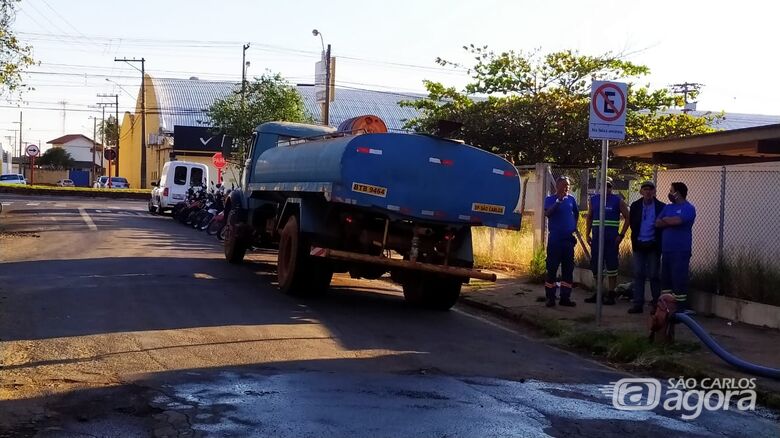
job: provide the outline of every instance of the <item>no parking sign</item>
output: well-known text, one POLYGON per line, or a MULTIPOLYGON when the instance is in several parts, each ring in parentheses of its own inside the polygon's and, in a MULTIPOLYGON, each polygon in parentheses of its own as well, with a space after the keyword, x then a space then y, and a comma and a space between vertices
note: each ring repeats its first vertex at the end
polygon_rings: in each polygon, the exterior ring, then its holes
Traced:
POLYGON ((591 139, 614 140, 625 140, 625 126, 627 99, 627 84, 623 83, 603 81, 594 81, 592 86, 590 110, 590 123, 589 136, 591 139))

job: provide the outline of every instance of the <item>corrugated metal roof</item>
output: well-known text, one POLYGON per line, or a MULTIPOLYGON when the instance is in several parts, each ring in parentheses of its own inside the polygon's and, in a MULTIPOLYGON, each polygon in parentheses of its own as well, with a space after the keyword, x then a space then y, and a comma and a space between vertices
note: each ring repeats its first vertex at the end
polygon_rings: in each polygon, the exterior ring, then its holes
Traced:
MULTIPOLYGON (((714 128, 725 130, 730 130, 748 128, 776 124, 780 123, 780 116, 774 115, 746 114, 742 113, 726 113, 723 119, 713 124, 714 128)), ((712 112, 700 111, 694 111, 689 114, 697 116, 712 114, 712 112)))
MULTIPOLYGON (((160 127, 163 132, 172 133, 174 125, 187 126, 209 126, 209 121, 206 112, 213 102, 238 89, 239 84, 227 81, 211 81, 191 79, 164 79, 152 78, 155 93, 158 99, 159 108, 149 108, 149 111, 158 111, 160 116, 160 127)), ((330 107, 330 125, 337 126, 343 121, 352 117, 368 114, 376 115, 384 120, 389 129, 400 131, 407 120, 418 116, 418 111, 412 108, 399 107, 398 102, 402 100, 411 100, 424 97, 417 95, 337 87, 334 100, 330 107)), ((296 86, 302 97, 307 111, 315 121, 321 120, 320 107, 315 100, 314 87, 307 85, 296 86)))
POLYGON ((152 78, 155 95, 157 96, 159 108, 148 107, 148 111, 158 111, 160 118, 160 128, 162 132, 173 133, 174 125, 187 126, 210 126, 209 120, 206 113, 213 102, 226 96, 236 88, 237 84, 225 81, 207 81, 191 79, 166 79, 152 78))

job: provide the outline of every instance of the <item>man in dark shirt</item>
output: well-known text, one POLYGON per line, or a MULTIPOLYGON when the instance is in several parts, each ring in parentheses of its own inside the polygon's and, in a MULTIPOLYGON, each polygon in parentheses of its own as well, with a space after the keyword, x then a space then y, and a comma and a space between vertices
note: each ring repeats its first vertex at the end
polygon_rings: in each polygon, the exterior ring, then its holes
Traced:
POLYGON ((688 298, 687 293, 689 274, 689 267, 692 250, 692 229, 696 216, 695 207, 687 201, 688 188, 683 182, 673 182, 668 196, 671 203, 665 206, 656 220, 655 227, 663 229, 662 240, 662 262, 661 277, 663 292, 673 294, 677 302, 677 311, 685 311, 688 306, 688 298))
POLYGON ((643 197, 632 203, 630 207, 630 221, 632 247, 634 266, 633 297, 633 305, 627 312, 634 314, 643 312, 645 297, 645 281, 649 279, 652 298, 652 308, 654 308, 660 295, 660 278, 659 274, 660 268, 662 229, 654 227, 656 219, 664 208, 665 204, 656 198, 656 187, 653 181, 646 181, 641 184, 640 192, 643 197))
POLYGON ((571 181, 566 177, 559 177, 556 181, 556 194, 547 196, 544 201, 544 208, 548 223, 547 259, 546 264, 547 272, 545 286, 547 300, 546 304, 549 308, 555 306, 557 283, 556 285, 558 267, 561 267, 560 299, 559 304, 563 306, 572 307, 577 304, 571 300, 574 264, 574 248, 576 240, 573 234, 576 230, 579 216, 579 211, 575 198, 568 194, 571 181))

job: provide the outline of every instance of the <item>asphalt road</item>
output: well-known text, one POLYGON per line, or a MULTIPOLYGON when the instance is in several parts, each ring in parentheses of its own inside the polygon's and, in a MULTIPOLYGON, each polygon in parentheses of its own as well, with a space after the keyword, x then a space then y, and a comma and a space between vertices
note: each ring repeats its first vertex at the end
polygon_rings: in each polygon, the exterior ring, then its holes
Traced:
POLYGON ((145 203, 117 200, 4 196, 0 224, 0 436, 334 436, 407 437, 450 436, 572 436, 780 436, 775 420, 765 413, 707 412, 688 422, 672 411, 617 411, 599 388, 627 375, 523 336, 522 329, 459 306, 447 313, 408 308, 397 288, 386 283, 337 278, 328 297, 309 301, 283 295, 275 289, 274 252, 256 251, 242 267, 225 263, 217 240, 173 222, 170 218, 148 215, 145 203))

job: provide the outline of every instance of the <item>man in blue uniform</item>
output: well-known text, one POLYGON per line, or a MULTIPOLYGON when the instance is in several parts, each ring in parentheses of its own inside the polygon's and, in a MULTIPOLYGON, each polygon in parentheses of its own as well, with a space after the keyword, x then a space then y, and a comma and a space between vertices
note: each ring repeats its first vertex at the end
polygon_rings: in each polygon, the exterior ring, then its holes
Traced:
POLYGON ((560 294, 559 304, 563 306, 572 307, 577 304, 571 300, 574 264, 574 248, 576 240, 572 234, 576 231, 579 211, 575 198, 569 195, 570 180, 566 177, 559 177, 556 181, 556 194, 545 197, 544 205, 545 215, 548 220, 548 228, 547 255, 546 266, 547 272, 545 284, 546 296, 546 307, 553 307, 556 303, 556 287, 557 272, 560 265, 561 271, 560 294))
MULTIPOLYGON (((607 291, 602 298, 602 305, 615 305, 615 290, 617 283, 619 260, 619 246, 625 235, 629 224, 629 212, 627 206, 621 197, 616 194, 612 193, 612 179, 607 177, 607 192, 604 223, 604 256, 603 273, 607 280, 607 291), (620 220, 621 214, 624 221, 620 230, 620 220)), ((586 235, 591 248, 591 270, 596 280, 598 274, 598 259, 600 250, 599 243, 599 227, 601 222, 600 213, 600 193, 591 197, 586 218, 586 235)), ((590 303, 595 303, 598 295, 595 293, 584 301, 590 303)))
POLYGON ((689 267, 692 250, 692 229, 696 216, 695 207, 687 201, 688 186, 681 182, 673 182, 668 196, 671 203, 665 206, 656 220, 655 227, 662 229, 662 267, 661 271, 662 293, 672 293, 677 301, 677 311, 685 311, 688 306, 688 298, 687 293, 689 273, 689 267))

